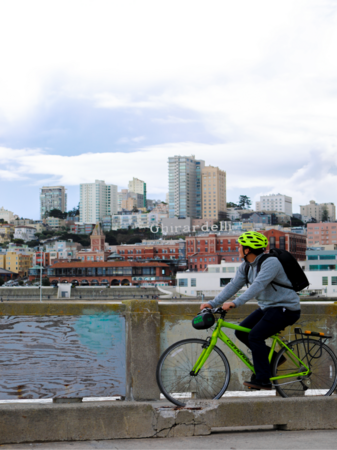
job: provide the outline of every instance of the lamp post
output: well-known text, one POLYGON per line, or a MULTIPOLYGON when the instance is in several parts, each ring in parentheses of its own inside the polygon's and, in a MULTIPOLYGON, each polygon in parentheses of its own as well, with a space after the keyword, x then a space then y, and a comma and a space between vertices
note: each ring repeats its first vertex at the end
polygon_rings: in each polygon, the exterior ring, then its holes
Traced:
POLYGON ((43 254, 41 250, 40 251, 40 302, 42 302, 42 278, 43 262, 43 254))

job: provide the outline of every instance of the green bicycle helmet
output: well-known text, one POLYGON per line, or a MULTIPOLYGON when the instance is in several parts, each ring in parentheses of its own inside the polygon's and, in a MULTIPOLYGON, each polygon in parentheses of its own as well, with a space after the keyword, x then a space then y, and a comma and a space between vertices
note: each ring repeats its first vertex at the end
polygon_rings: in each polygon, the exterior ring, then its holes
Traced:
POLYGON ((265 249, 268 245, 268 240, 263 234, 256 232, 253 231, 249 231, 244 233, 238 238, 238 243, 246 247, 248 247, 254 249, 265 249))

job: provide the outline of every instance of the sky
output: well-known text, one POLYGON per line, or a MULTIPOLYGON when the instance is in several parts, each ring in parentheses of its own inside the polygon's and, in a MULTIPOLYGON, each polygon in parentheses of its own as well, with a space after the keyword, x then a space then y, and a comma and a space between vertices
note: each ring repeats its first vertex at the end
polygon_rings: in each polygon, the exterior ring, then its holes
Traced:
POLYGON ((293 197, 293 213, 299 213, 299 205, 312 201, 337 203, 337 0, 284 0, 280 1, 248 0, 168 0, 69 0, 0 0, 0 205, 20 216, 39 219, 39 188, 45 185, 64 185, 67 189, 69 211, 79 203, 79 184, 101 180, 125 189, 133 176, 147 182, 148 198, 164 200, 168 189, 168 156, 191 155, 227 172, 227 201, 237 201, 240 194, 250 196, 254 206, 260 195, 281 193, 293 197))

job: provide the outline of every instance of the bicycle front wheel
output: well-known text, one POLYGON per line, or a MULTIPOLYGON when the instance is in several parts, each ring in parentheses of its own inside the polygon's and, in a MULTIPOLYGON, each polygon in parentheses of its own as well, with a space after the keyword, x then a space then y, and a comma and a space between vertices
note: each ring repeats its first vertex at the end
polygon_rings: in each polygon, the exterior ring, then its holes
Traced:
POLYGON ((157 383, 163 395, 170 401, 178 406, 184 406, 188 400, 197 399, 219 399, 224 393, 228 386, 230 378, 230 367, 227 358, 219 348, 215 347, 199 372, 195 377, 192 371, 193 367, 204 349, 209 346, 209 342, 201 339, 186 339, 178 342, 169 347, 161 356, 157 366, 157 383))
MULTIPOLYGON (((336 388, 337 382, 337 360, 335 355, 331 349, 326 345, 315 339, 299 339, 286 344, 310 370, 308 376, 298 376, 276 380, 274 382, 277 392, 283 397, 324 396, 330 396, 336 388)), ((294 374, 306 371, 305 367, 298 362, 290 352, 284 347, 278 354, 273 366, 272 371, 273 377, 278 376, 294 374), (285 361, 282 357, 285 357, 285 361)))

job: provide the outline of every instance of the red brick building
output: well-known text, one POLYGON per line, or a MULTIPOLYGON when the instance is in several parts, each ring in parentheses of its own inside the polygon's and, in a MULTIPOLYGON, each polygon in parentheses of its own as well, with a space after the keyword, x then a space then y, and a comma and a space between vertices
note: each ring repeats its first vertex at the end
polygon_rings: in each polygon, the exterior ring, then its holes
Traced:
POLYGON ((162 262, 142 262, 120 261, 105 261, 88 262, 77 261, 75 262, 68 262, 56 263, 47 269, 47 274, 51 283, 62 282, 66 282, 81 285, 104 285, 108 284, 113 286, 124 285, 140 285, 144 284, 148 285, 163 284, 171 285, 172 283, 170 266, 162 262))
POLYGON ((302 261, 306 260, 306 256, 307 242, 306 236, 292 232, 285 232, 273 229, 266 231, 261 232, 268 238, 269 244, 267 248, 268 253, 270 249, 275 248, 286 250, 292 254, 298 261, 302 261))
POLYGON ((84 249, 77 252, 77 257, 83 261, 106 261, 108 256, 110 252, 105 250, 105 236, 103 232, 99 223, 97 223, 90 237, 91 242, 91 246, 90 250, 88 249, 84 249))
POLYGON ((237 235, 227 235, 223 236, 212 234, 200 236, 188 237, 186 239, 186 256, 188 263, 189 270, 204 271, 209 264, 220 264, 221 260, 225 260, 227 262, 240 262, 239 256, 237 240, 241 233, 237 235))
POLYGON ((307 232, 308 236, 307 238, 309 247, 315 245, 337 245, 337 222, 326 223, 328 222, 321 222, 319 223, 307 223, 307 232))
POLYGON ((163 260, 168 259, 174 260, 179 258, 179 243, 168 243, 171 241, 167 241, 167 245, 163 240, 163 244, 157 245, 146 245, 142 244, 128 245, 122 245, 116 246, 116 252, 126 260, 136 260, 153 259, 158 258, 163 260))
MULTIPOLYGON (((220 264, 221 260, 228 262, 240 262, 239 253, 239 245, 237 241, 239 237, 242 233, 235 235, 220 235, 212 234, 200 236, 186 237, 186 257, 188 261, 188 266, 189 270, 200 271, 205 271, 210 264, 220 264)), ((279 248, 289 251, 297 260, 302 261, 306 259, 306 236, 291 232, 285 232, 274 229, 260 232, 269 239, 269 244, 267 248, 267 253, 272 248, 279 248)))
POLYGON ((147 261, 160 260, 169 265, 174 273, 178 271, 183 271, 188 268, 186 258, 186 245, 184 240, 157 240, 159 241, 142 242, 144 243, 122 245, 116 246, 116 253, 126 261, 147 261))

